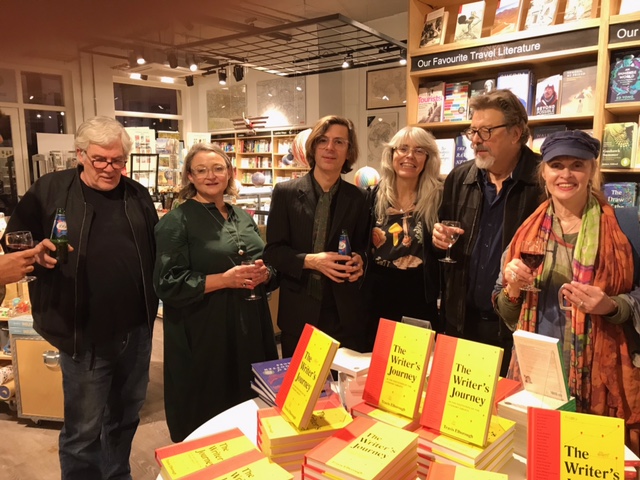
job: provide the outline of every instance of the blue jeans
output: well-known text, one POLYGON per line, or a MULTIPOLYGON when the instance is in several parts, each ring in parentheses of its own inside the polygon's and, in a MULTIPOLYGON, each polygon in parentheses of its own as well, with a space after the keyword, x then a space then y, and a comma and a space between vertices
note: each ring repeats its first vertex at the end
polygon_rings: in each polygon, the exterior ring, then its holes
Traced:
POLYGON ((59 437, 59 455, 63 480, 101 480, 108 479, 131 480, 129 458, 133 438, 140 420, 139 413, 144 402, 149 379, 149 369, 151 350, 151 339, 149 327, 145 324, 117 340, 85 351, 74 358, 60 351, 64 399, 64 424, 59 437))

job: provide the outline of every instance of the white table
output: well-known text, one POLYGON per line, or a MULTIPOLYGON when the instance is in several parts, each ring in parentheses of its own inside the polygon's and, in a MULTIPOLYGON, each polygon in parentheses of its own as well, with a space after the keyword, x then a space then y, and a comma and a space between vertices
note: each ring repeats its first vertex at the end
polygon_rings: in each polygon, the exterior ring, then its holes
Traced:
MULTIPOLYGON (((239 404, 219 414, 203 424, 191 433, 185 440, 191 440, 238 427, 255 445, 257 441, 257 410, 269 406, 257 397, 239 404)), ((502 473, 508 474, 510 480, 524 480, 526 477, 526 461, 518 455, 514 455, 514 458, 502 469, 502 473)), ((294 480, 302 478, 299 472, 294 475, 294 480)), ((156 480, 162 480, 159 475, 156 480)))

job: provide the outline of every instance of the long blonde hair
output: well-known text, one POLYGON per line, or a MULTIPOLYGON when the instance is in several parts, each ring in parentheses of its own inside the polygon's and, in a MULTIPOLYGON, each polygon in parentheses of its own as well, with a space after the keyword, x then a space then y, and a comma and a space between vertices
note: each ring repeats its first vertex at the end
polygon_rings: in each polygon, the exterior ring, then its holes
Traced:
POLYGON ((418 146, 425 149, 428 155, 423 169, 418 180, 418 189, 416 193, 416 204, 415 213, 416 217, 424 222, 430 232, 438 219, 438 211, 442 197, 443 183, 439 177, 441 161, 438 147, 432 134, 421 128, 408 125, 396 133, 383 150, 381 161, 381 180, 379 184, 375 212, 378 221, 384 222, 387 216, 386 211, 389 206, 394 205, 397 199, 396 182, 396 173, 393 167, 393 156, 395 148, 406 143, 410 140, 418 146))

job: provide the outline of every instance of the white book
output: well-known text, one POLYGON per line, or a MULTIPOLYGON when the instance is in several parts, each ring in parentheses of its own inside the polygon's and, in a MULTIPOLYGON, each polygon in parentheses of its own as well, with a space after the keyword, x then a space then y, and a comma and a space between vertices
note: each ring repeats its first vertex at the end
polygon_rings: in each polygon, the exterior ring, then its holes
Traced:
POLYGON ((593 0, 568 0, 565 8, 564 21, 566 23, 574 21, 591 17, 593 4, 593 0))
POLYGON ((455 156, 455 141, 452 137, 447 139, 436 139, 440 154, 441 162, 440 175, 446 176, 452 170, 454 166, 455 156))
POLYGON ((638 12, 640 12, 640 2, 637 0, 621 0, 619 13, 620 15, 624 14, 628 14, 638 12))
POLYGON ((525 22, 524 29, 530 29, 553 25, 558 5, 558 0, 530 0, 530 3, 525 22))
POLYGON ((482 28, 485 6, 484 0, 460 5, 456 25, 454 41, 476 40, 482 37, 482 28))

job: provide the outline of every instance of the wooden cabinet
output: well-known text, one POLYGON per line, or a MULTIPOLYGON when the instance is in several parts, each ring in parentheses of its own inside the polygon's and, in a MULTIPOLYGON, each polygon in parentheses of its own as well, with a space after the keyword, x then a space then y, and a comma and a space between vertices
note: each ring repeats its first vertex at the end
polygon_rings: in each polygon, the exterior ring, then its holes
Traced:
POLYGON ((212 135, 212 143, 216 144, 224 150, 231 159, 236 169, 236 178, 241 181, 243 185, 253 185, 253 176, 257 173, 263 173, 265 186, 272 186, 281 181, 289 180, 303 175, 310 169, 306 166, 298 165, 292 161, 293 142, 296 136, 302 129, 281 129, 260 131, 252 133, 242 132, 212 135))
POLYGON ((17 388, 17 397, 18 413, 20 417, 30 418, 36 421, 41 419, 52 420, 63 420, 63 406, 62 375, 59 363, 59 351, 41 337, 33 336, 11 335, 11 342, 14 368, 14 372, 17 388))
MULTIPOLYGON (((499 0, 486 0, 482 39, 452 43, 459 6, 467 2, 459 0, 441 0, 437 5, 445 7, 449 14, 444 44, 419 47, 425 16, 433 9, 422 0, 409 0, 409 66, 407 77, 407 124, 415 124, 418 113, 418 87, 427 82, 438 81, 453 82, 495 78, 498 74, 512 70, 530 69, 538 79, 557 74, 570 69, 593 65, 597 66, 596 87, 593 92, 594 114, 567 114, 529 116, 529 125, 534 128, 541 125, 564 124, 569 129, 592 129, 595 137, 601 139, 605 123, 639 120, 640 102, 610 104, 606 103, 612 55, 617 51, 632 48, 640 48, 640 14, 618 15, 620 0, 593 0, 592 17, 563 24, 565 1, 557 0, 559 5, 555 19, 555 25, 489 37, 499 0)), ((470 125, 469 121, 453 122, 423 123, 419 125, 433 132, 437 138, 453 138, 470 125)), ((640 173, 639 169, 615 170, 617 176, 632 173, 640 173)), ((520 29, 527 14, 526 9, 529 2, 525 0, 522 6, 520 29)))

